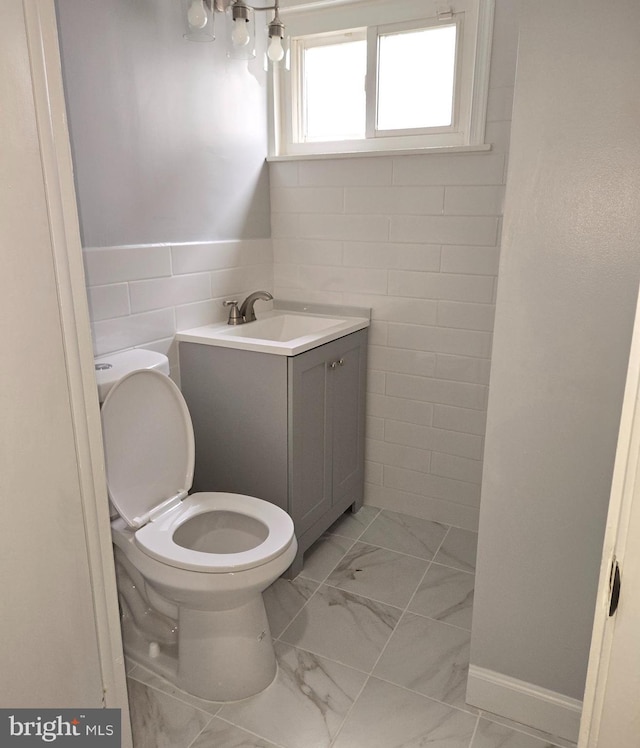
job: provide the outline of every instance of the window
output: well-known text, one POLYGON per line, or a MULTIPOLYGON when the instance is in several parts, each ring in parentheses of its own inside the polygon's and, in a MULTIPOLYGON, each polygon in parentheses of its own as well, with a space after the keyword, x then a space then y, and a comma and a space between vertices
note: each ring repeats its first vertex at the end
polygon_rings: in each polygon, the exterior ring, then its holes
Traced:
POLYGON ((344 0, 341 4, 297 11, 291 7, 284 18, 290 38, 290 69, 274 70, 274 118, 272 156, 276 156, 478 145, 483 143, 494 0, 453 0, 451 8, 430 0, 393 0, 385 3, 344 0))
POLYGON ((365 117, 366 105, 365 88, 367 52, 365 36, 359 32, 334 36, 298 40, 300 66, 298 99, 301 107, 299 140, 308 142, 359 139, 365 137, 365 117))
POLYGON ((453 24, 439 25, 415 30, 381 33, 378 38, 376 131, 427 129, 452 126, 454 117, 454 105, 457 27, 453 24))

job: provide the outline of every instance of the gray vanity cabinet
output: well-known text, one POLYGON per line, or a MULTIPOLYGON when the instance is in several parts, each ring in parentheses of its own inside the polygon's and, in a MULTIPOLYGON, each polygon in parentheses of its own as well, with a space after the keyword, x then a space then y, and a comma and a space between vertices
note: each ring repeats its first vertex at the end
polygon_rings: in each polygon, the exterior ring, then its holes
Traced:
POLYGON ((196 444, 195 490, 244 493, 268 500, 287 510, 294 520, 300 552, 291 569, 292 576, 301 569, 303 552, 350 506, 356 511, 362 505, 364 476, 364 436, 367 333, 364 329, 292 357, 180 341, 181 386, 193 420, 196 444))

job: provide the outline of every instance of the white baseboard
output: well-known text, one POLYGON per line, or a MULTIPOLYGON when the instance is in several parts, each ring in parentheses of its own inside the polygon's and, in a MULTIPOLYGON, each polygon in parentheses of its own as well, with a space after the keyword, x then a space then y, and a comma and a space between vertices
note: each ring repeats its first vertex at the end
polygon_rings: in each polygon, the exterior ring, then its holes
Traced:
POLYGON ((556 736, 576 742, 578 737, 582 706, 582 702, 550 690, 480 667, 470 665, 466 701, 470 704, 482 709, 556 736))

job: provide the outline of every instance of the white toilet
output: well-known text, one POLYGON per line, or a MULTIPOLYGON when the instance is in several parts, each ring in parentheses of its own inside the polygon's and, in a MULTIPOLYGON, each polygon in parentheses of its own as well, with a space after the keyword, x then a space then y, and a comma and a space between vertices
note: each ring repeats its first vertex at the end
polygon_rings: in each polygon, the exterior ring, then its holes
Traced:
POLYGON ((286 570, 296 556, 297 544, 291 517, 274 504, 246 495, 206 492, 188 495, 194 475, 194 434, 186 402, 168 375, 168 360, 159 353, 137 350, 96 358, 96 371, 101 402, 108 490, 113 509, 112 529, 125 651, 131 657, 196 696, 213 701, 241 700, 264 689, 275 678, 277 662, 261 593, 286 570))

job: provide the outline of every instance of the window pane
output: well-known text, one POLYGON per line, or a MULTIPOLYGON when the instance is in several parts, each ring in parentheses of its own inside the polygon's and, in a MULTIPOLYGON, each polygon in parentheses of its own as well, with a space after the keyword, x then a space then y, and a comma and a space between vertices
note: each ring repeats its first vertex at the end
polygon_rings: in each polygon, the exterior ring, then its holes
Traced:
POLYGON ((456 24, 379 36, 379 45, 377 129, 382 130, 439 127, 452 125, 456 39, 456 24))
POLYGON ((311 47, 304 50, 304 92, 305 116, 304 139, 318 141, 364 138, 365 134, 365 88, 366 66, 366 40, 348 42, 311 47))

